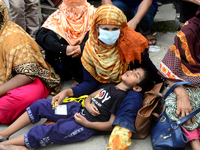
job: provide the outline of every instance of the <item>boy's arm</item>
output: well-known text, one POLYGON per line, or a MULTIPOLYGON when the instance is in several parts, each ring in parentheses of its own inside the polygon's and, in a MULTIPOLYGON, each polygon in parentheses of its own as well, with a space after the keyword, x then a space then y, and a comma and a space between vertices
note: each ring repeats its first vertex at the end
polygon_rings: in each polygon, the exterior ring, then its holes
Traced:
POLYGON ((102 131, 112 131, 113 127, 112 129, 112 124, 115 119, 116 116, 113 114, 111 114, 111 116, 109 120, 110 121, 104 122, 90 122, 84 117, 79 113, 76 113, 74 116, 75 119, 77 123, 78 123, 88 128, 90 128, 102 131))
POLYGON ((100 89, 96 91, 88 96, 89 97, 85 99, 85 106, 87 110, 91 115, 96 116, 100 114, 98 109, 95 105, 91 104, 91 99, 97 95, 102 89, 100 89))

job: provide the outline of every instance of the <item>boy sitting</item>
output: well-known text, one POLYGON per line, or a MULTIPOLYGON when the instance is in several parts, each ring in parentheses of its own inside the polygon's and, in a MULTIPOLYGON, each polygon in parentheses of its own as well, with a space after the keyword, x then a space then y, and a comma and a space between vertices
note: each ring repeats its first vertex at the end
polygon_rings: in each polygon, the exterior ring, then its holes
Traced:
MULTIPOLYGON (((16 121, 7 128, 0 133, 0 140, 2 145, 0 145, 0 149, 7 149, 11 148, 28 149, 34 148, 42 146, 46 146, 51 143, 59 144, 63 144, 75 142, 84 140, 89 138, 95 134, 99 131, 112 131, 112 124, 115 118, 115 115, 122 101, 125 97, 128 90, 133 90, 137 92, 143 92, 151 90, 154 84, 152 77, 146 69, 136 68, 136 69, 128 71, 122 75, 122 80, 118 85, 109 84, 104 88, 97 91, 91 94, 85 101, 85 108, 82 108, 80 103, 75 102, 71 102, 63 105, 67 108, 67 115, 60 115, 56 114, 52 108, 51 101, 50 99, 43 99, 37 101, 27 108, 25 113, 20 116, 16 121), (47 125, 43 124, 34 127, 26 133, 9 140, 7 140, 9 136, 16 132, 20 129, 29 124, 38 122, 42 118, 46 118, 50 121, 56 122, 55 124, 47 125)), ((52 104, 54 104, 55 100, 53 97, 52 104)))

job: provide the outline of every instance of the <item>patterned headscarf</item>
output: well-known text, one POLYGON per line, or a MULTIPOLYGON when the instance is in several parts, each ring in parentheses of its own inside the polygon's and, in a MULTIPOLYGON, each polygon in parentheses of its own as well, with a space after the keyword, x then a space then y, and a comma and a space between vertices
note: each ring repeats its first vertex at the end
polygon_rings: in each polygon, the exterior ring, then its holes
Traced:
POLYGON ((91 25, 96 9, 85 0, 63 0, 63 2, 59 7, 59 9, 49 16, 49 18, 43 23, 42 27, 49 29, 55 32, 65 39, 70 45, 77 45, 81 44, 86 34, 90 29, 91 25))
POLYGON ((148 42, 141 34, 136 32, 130 27, 128 27, 126 17, 121 10, 116 7, 112 5, 103 5, 98 8, 93 21, 89 35, 89 39, 86 43, 81 60, 83 65, 88 72, 98 81, 102 83, 118 82, 121 81, 121 77, 124 72, 126 72, 129 63, 138 60, 141 62, 141 55, 148 46, 148 42), (121 25, 120 36, 118 40, 119 41, 112 45, 106 45, 102 43, 98 40, 98 33, 96 29, 96 24, 108 24, 121 25))
POLYGON ((2 0, 0 0, 0 12, 1 16, 0 20, 1 24, 0 35, 0 85, 4 84, 6 82, 14 76, 12 75, 18 74, 22 74, 27 76, 32 79, 38 78, 42 80, 50 89, 59 85, 60 79, 58 75, 56 75, 54 71, 48 63, 46 63, 43 57, 37 44, 21 27, 14 23, 10 21, 9 22, 8 13, 6 6, 2 0), (3 21, 2 19, 3 16, 3 21))

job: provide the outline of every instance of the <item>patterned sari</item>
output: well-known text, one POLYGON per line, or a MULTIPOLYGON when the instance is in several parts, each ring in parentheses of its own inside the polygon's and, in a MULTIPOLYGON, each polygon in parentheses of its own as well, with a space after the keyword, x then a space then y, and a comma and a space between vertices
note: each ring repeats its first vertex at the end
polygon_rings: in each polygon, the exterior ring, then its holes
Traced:
MULTIPOLYGON (((170 80, 175 81, 190 81, 195 83, 200 84, 200 6, 196 14, 192 19, 188 20, 182 28, 177 34, 174 40, 175 42, 170 48, 166 54, 160 65, 159 73, 164 77, 170 80)), ((168 116, 173 120, 179 120, 179 119, 175 117, 176 112, 177 108, 176 99, 176 95, 173 91, 168 97, 165 104, 166 106, 166 111, 168 116)), ((185 88, 190 98, 190 102, 193 109, 194 110, 195 110, 200 107, 200 89, 198 88, 185 86, 185 88)), ((193 130, 198 127, 200 126, 200 114, 195 115, 195 123, 190 125, 190 127, 186 126, 186 122, 183 126, 188 130, 193 130)))
POLYGON ((15 75, 18 74, 22 74, 27 76, 31 78, 32 79, 38 78, 42 80, 46 85, 47 87, 52 88, 53 88, 59 85, 60 79, 58 75, 56 75, 54 71, 48 63, 46 63, 43 57, 37 44, 21 27, 14 23, 10 21, 9 21, 7 8, 6 7, 3 1, 0 1, 0 15, 1 13, 0 20, 1 24, 0 25, 0 85, 4 84, 6 82, 10 79, 15 75))

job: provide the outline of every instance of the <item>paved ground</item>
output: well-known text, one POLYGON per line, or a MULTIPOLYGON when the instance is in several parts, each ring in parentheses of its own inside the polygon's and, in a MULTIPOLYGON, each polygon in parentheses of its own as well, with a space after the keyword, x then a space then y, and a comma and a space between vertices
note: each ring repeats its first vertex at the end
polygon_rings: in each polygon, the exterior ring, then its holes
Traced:
MULTIPOLYGON (((62 150, 66 149, 75 150, 93 150, 91 149, 100 150, 105 150, 105 149, 108 144, 108 140, 109 136, 107 135, 99 135, 91 138, 85 141, 80 142, 71 144, 63 145, 57 145, 53 144, 43 148, 38 148, 38 150, 62 150)), ((176 34, 176 32, 172 33, 171 32, 165 33, 156 32, 155 35, 157 38, 157 45, 160 49, 160 51, 152 53, 150 53, 150 57, 155 64, 157 68, 158 67, 160 62, 169 48, 173 43, 173 39, 176 34)), ((176 12, 172 5, 170 4, 168 5, 164 5, 159 7, 159 10, 157 14, 155 19, 155 23, 159 24, 160 22, 164 22, 167 24, 171 24, 169 23, 173 22, 173 26, 177 27, 176 12)), ((137 140, 133 139, 132 141, 132 145, 130 146, 130 150, 152 150, 151 142, 150 137, 148 137, 144 140, 137 140)), ((24 133, 31 129, 34 125, 29 125, 16 133, 9 138, 11 138, 24 133)), ((67 82, 62 82, 61 89, 65 89, 70 87, 71 86, 73 81, 69 81, 67 82)), ((8 126, 4 125, 0 125, 0 131, 6 128, 8 126)), ((45 120, 46 119, 42 119, 37 125, 42 124, 45 120)), ((93 2, 96 6, 100 4, 97 0, 96 4, 93 0, 92 4, 93 2)), ((190 146, 187 146, 185 150, 191 150, 190 146)), ((51 98, 51 96, 48 97, 51 98)))

